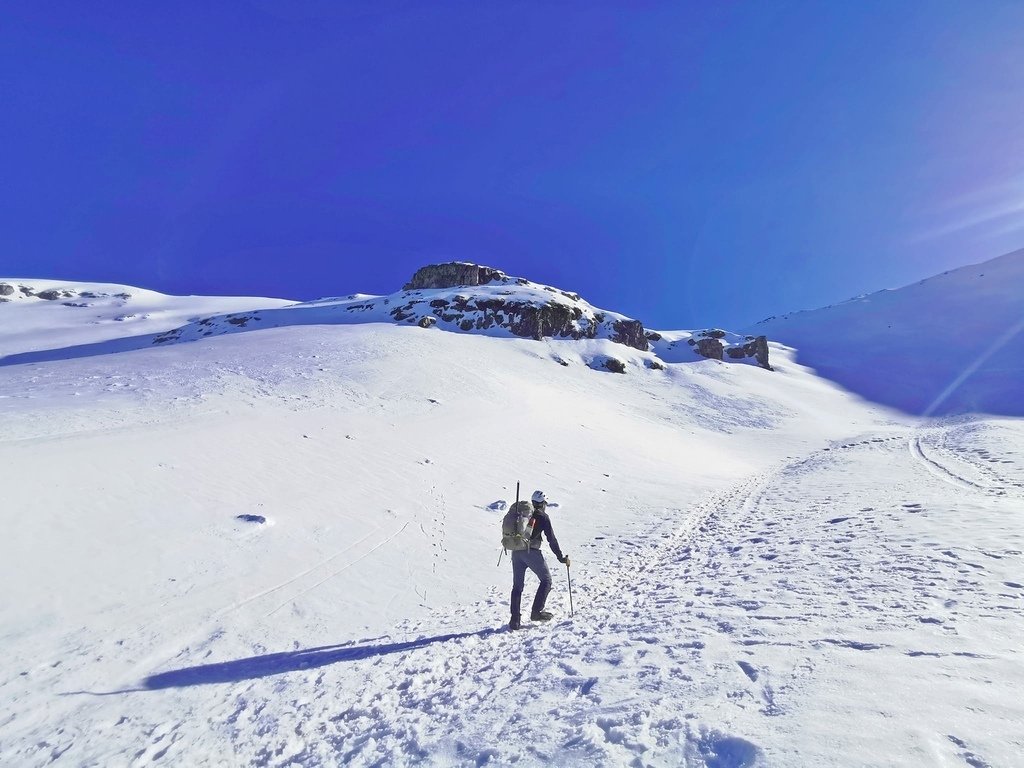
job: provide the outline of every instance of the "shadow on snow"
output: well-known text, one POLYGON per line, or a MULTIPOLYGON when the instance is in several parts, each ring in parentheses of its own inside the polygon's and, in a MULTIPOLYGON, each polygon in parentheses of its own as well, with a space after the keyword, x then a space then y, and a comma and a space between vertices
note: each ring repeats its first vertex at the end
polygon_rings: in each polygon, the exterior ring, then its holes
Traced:
POLYGON ((485 637, 498 631, 494 627, 474 632, 456 633, 419 638, 411 641, 357 646, 347 645, 335 645, 264 655, 218 663, 183 668, 155 674, 144 679, 141 686, 142 690, 155 690, 211 684, 236 682, 290 672, 317 668, 341 662, 362 660, 394 653, 399 653, 453 640, 471 637, 485 637))
POLYGON ((340 644, 264 655, 167 671, 146 677, 137 688, 106 692, 74 691, 95 695, 105 695, 236 682, 322 667, 341 662, 357 661, 422 648, 439 643, 472 637, 486 637, 501 631, 493 627, 477 631, 439 635, 402 642, 361 645, 340 644))

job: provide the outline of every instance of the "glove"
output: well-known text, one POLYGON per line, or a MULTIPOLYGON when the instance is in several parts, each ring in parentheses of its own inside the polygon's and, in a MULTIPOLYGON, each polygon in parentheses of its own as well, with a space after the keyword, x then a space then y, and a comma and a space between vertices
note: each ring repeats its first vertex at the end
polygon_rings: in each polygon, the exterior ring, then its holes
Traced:
POLYGON ((563 564, 568 568, 570 565, 570 559, 568 556, 564 556, 560 558, 559 557, 559 562, 563 564))

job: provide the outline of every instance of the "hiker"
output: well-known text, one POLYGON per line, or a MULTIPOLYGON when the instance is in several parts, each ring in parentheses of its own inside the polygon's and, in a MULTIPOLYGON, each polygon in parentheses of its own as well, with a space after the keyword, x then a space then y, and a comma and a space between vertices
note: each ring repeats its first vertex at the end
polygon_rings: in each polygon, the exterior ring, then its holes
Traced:
POLYGON ((562 553, 553 531, 551 521, 546 511, 547 499, 543 491, 537 490, 532 496, 533 511, 527 529, 532 531, 529 540, 529 548, 511 551, 511 557, 513 568, 513 587, 511 595, 511 617, 509 628, 514 631, 521 627, 521 600, 527 569, 533 570, 540 582, 532 607, 531 621, 546 621, 552 619, 552 614, 544 610, 545 603, 552 584, 550 573, 541 550, 543 533, 547 538, 549 545, 560 563, 569 566, 569 558, 562 553))

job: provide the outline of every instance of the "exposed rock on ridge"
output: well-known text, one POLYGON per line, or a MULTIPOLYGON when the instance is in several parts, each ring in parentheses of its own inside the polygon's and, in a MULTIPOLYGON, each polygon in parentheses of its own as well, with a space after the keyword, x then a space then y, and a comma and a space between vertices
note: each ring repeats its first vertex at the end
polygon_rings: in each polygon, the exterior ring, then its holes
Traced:
POLYGON ((404 291, 448 288, 464 286, 469 287, 483 285, 498 280, 508 280, 507 276, 499 270, 466 262, 452 262, 425 266, 417 270, 410 282, 403 287, 404 291))
MULTIPOLYGON (((28 285, 20 284, 15 285, 8 282, 0 282, 0 301, 6 302, 16 299, 38 299, 48 301, 57 301, 61 299, 87 299, 114 298, 125 300, 132 298, 130 294, 124 292, 115 294, 99 293, 68 288, 49 288, 41 290, 28 285)), ((82 304, 66 304, 66 306, 85 306, 82 304)))
MULTIPOLYGON (((394 321, 430 325, 430 315, 436 323, 466 332, 503 329, 518 337, 540 340, 545 338, 580 339, 606 338, 645 352, 650 348, 642 323, 623 316, 596 310, 577 294, 533 283, 523 278, 511 277, 497 269, 466 262, 429 265, 419 269, 404 287, 402 293, 384 300, 391 305, 388 313, 394 321), (462 288, 478 290, 455 291, 462 288)), ((372 305, 366 303, 350 307, 350 311, 364 311, 372 305)))
MULTIPOLYGON (((596 310, 575 294, 536 284, 522 278, 512 278, 499 270, 466 262, 428 265, 417 271, 410 282, 405 285, 402 304, 390 310, 389 315, 398 322, 430 323, 426 311, 443 324, 453 324, 459 331, 470 332, 504 328, 516 336, 539 340, 544 338, 583 339, 605 338, 643 352, 649 351, 663 339, 662 334, 647 330, 640 321, 596 310), (464 294, 430 297, 421 295, 423 291, 488 286, 510 285, 512 289, 475 297, 464 294), (522 298, 534 289, 540 289, 553 295, 541 301, 536 297, 522 298)), ((695 353, 703 357, 716 360, 753 358, 762 367, 770 370, 767 338, 750 336, 741 339, 718 328, 694 333, 689 343, 695 353)))

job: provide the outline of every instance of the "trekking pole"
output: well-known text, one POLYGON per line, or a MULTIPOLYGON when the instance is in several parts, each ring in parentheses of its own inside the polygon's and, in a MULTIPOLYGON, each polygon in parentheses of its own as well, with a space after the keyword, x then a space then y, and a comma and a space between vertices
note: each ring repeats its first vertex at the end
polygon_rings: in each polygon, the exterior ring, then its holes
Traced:
POLYGON ((570 617, 572 617, 574 613, 573 608, 572 592, 571 585, 571 580, 570 569, 569 564, 566 565, 567 571, 567 577, 569 594, 570 606, 570 617))

